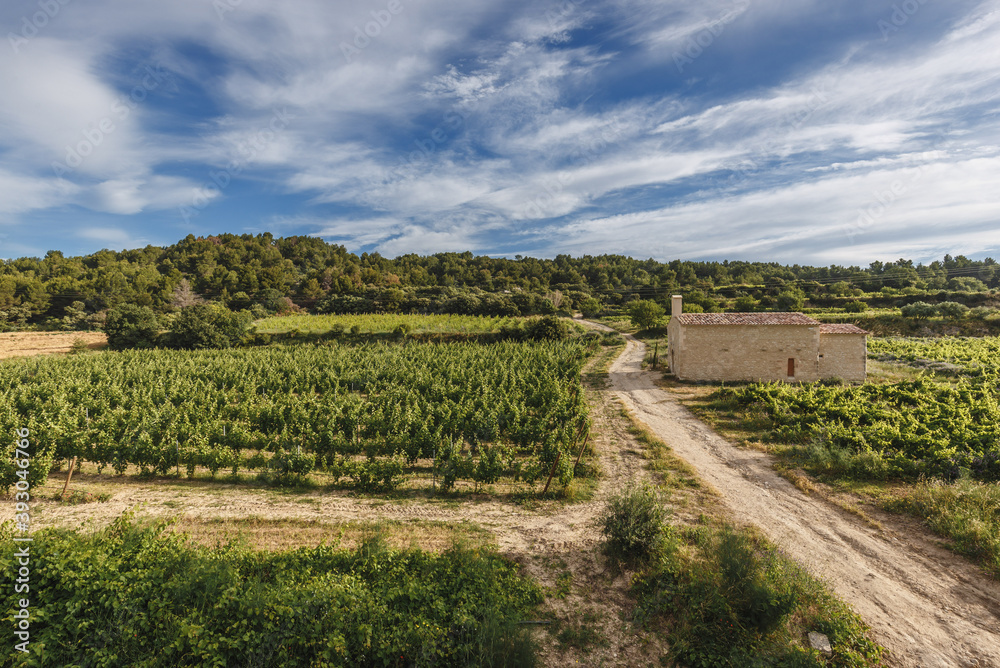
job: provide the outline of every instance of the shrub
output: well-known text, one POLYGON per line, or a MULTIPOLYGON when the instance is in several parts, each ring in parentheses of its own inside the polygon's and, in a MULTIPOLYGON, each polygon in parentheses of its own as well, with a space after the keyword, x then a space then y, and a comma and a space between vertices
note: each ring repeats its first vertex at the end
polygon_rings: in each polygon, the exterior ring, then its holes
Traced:
POLYGON ((660 551, 666 544, 669 533, 665 523, 666 512, 662 500, 656 490, 647 484, 637 487, 633 486, 611 497, 597 520, 610 552, 629 559, 646 559, 660 551))
POLYGON ((533 321, 525 330, 525 336, 529 339, 538 341, 551 340, 562 340, 568 338, 571 330, 569 324, 564 320, 555 316, 546 316, 533 321))
POLYGON ((628 313, 633 325, 642 329, 649 329, 655 327, 658 321, 664 316, 666 312, 663 306, 651 300, 637 300, 630 303, 628 307, 628 313))
POLYGON ((861 313, 867 311, 867 305, 862 301, 855 300, 845 303, 844 308, 845 312, 852 313, 861 313))
POLYGON ((174 321, 170 331, 163 339, 163 344, 170 348, 187 349, 226 348, 239 344, 250 322, 250 315, 245 312, 235 313, 221 306, 206 304, 197 304, 183 309, 174 321))
POLYGON ((901 307, 900 312, 903 317, 919 319, 926 319, 935 316, 938 312, 938 308, 933 305, 920 301, 901 307))
POLYGON ((155 314, 149 307, 132 304, 122 304, 110 310, 105 321, 104 330, 107 335, 109 348, 113 350, 123 350, 133 348, 151 348, 155 346, 158 334, 158 324, 155 314))
POLYGON ((580 305, 580 310, 584 317, 591 318, 598 316, 602 310, 602 304, 595 298, 591 297, 584 300, 580 305))
POLYGON ((963 304, 952 301, 947 301, 939 304, 937 307, 938 312, 941 316, 952 319, 958 319, 963 317, 968 313, 969 308, 963 304))
POLYGON ((980 306, 974 308, 969 311, 968 316, 971 318, 979 320, 983 320, 997 313, 997 309, 986 306, 980 306))
POLYGON ((89 346, 87 342, 82 338, 75 338, 72 343, 70 350, 70 354, 78 354, 86 352, 89 350, 89 346))
POLYGON ((363 492, 380 492, 391 491, 405 481, 402 462, 398 459, 371 459, 353 464, 350 474, 354 481, 356 489, 363 492))
POLYGON ((776 303, 779 311, 790 312, 794 312, 801 311, 804 305, 805 297, 804 293, 800 290, 796 289, 782 291, 778 296, 776 303))

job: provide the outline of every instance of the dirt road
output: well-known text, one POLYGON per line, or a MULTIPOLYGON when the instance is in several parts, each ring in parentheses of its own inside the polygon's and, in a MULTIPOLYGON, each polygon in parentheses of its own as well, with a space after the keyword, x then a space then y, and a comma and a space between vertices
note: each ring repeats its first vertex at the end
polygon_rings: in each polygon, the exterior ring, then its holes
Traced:
POLYGON ((652 381, 654 376, 640 369, 646 346, 630 336, 627 347, 609 371, 613 388, 636 416, 673 449, 674 453, 695 467, 702 479, 716 489, 737 518, 756 525, 791 556, 825 581, 866 620, 898 666, 1000 667, 1000 586, 965 560, 935 545, 932 538, 921 531, 893 527, 891 519, 879 530, 823 500, 806 495, 775 472, 768 454, 737 448, 709 428, 652 381))

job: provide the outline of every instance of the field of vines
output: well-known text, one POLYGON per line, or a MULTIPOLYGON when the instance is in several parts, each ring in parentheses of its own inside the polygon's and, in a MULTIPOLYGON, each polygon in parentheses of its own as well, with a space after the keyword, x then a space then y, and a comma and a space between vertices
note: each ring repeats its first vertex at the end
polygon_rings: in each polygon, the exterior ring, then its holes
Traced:
POLYGON ((968 374, 987 376, 996 376, 1000 371, 1000 337, 941 337, 937 338, 874 338, 869 340, 868 345, 869 355, 873 357, 890 358, 907 361, 926 360, 951 363, 961 366, 968 374))
POLYGON ((937 339, 875 339, 869 342, 869 354, 908 360, 921 359, 955 363, 966 371, 955 380, 938 378, 929 373, 912 380, 889 384, 866 383, 862 386, 759 384, 720 389, 712 395, 713 408, 733 411, 766 440, 800 447, 814 468, 864 479, 909 479, 925 476, 951 480, 964 476, 986 481, 1000 481, 1000 341, 995 338, 971 339, 945 338, 937 339))
MULTIPOLYGON (((426 469, 445 489, 462 479, 490 485, 504 478, 531 484, 555 470, 556 479, 567 485, 573 475, 571 452, 586 432, 588 420, 579 374, 590 350, 580 341, 544 342, 366 344, 353 346, 330 344, 194 351, 134 351, 53 359, 22 359, 0 365, 0 431, 28 428, 36 446, 29 475, 43 481, 53 460, 76 458, 122 474, 133 466, 146 475, 204 471, 237 475, 254 471, 293 482, 317 469, 365 491, 395 487, 407 471, 426 469)), ((2 488, 17 480, 9 456, 2 459, 2 488)))
POLYGON ((303 333, 325 333, 337 329, 348 332, 353 331, 368 334, 391 333, 403 324, 411 333, 447 333, 474 334, 498 332, 506 325, 516 322, 516 318, 452 315, 425 315, 421 316, 382 314, 366 314, 364 315, 294 315, 266 318, 255 323, 255 331, 264 334, 278 334, 297 330, 303 333))

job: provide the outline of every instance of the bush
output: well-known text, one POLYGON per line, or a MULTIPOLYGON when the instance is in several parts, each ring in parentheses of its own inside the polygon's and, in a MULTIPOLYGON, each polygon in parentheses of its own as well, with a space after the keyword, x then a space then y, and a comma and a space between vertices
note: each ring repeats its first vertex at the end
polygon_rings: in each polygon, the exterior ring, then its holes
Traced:
POLYGON ((665 521, 666 513, 662 500, 656 490, 647 484, 640 487, 631 487, 611 497, 597 520, 602 533, 606 538, 608 550, 613 554, 630 559, 646 559, 656 554, 666 545, 669 534, 665 521))
POLYGON ((903 317, 919 319, 925 319, 933 317, 938 314, 938 308, 925 302, 919 301, 902 307, 900 311, 903 317))
POLYGON ((595 298, 591 297, 583 301, 580 306, 580 310, 583 316, 589 318, 597 317, 601 312, 603 308, 601 302, 595 298))
POLYGON ((862 301, 858 301, 856 300, 845 303, 844 308, 845 312, 852 313, 864 313, 867 309, 867 305, 862 301))
POLYGON ((796 289, 792 289, 781 292, 778 296, 776 303, 779 311, 786 312, 797 312, 802 310, 805 300, 805 294, 800 290, 796 289))
POLYGON ((170 331, 163 339, 164 346, 172 348, 187 349, 227 348, 239 344, 250 323, 250 315, 245 312, 235 313, 221 306, 206 304, 197 304, 183 309, 174 321, 170 331))
POLYGON ((536 320, 526 327, 525 332, 526 338, 537 341, 554 340, 562 340, 568 338, 571 332, 570 325, 565 320, 555 316, 546 316, 536 320))
POLYGON ((353 479, 357 490, 367 493, 378 492, 384 492, 393 490, 405 481, 402 462, 394 457, 389 459, 370 459, 366 461, 352 464, 352 469, 349 474, 353 479))
POLYGON ((938 313, 942 316, 951 319, 958 319, 963 317, 968 313, 969 308, 963 304, 952 301, 941 302, 937 307, 938 313))
POLYGON ((122 304, 110 310, 105 321, 104 330, 107 335, 109 348, 113 350, 122 350, 134 348, 153 348, 156 344, 158 333, 158 324, 155 314, 149 307, 132 304, 122 304))
POLYGON ((655 327, 660 319, 664 316, 666 312, 663 306, 651 300, 637 300, 630 303, 628 307, 628 313, 631 319, 633 325, 641 329, 649 329, 655 327))

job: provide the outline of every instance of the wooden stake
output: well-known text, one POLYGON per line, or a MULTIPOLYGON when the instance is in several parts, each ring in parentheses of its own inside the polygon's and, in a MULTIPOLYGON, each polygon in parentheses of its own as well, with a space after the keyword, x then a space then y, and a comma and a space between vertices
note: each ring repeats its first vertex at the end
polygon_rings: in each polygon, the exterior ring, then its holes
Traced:
POLYGON ((561 451, 559 451, 551 469, 545 486, 543 490, 542 495, 546 494, 552 479, 557 466, 560 460, 561 456, 561 451))
POLYGON ((589 440, 589 432, 588 430, 586 437, 585 437, 577 458, 574 464, 573 471, 575 476, 576 468, 581 460, 583 453, 589 440))
POLYGON ((64 498, 67 491, 77 458, 74 456, 69 464, 69 468, 67 478, 60 498, 64 498))

